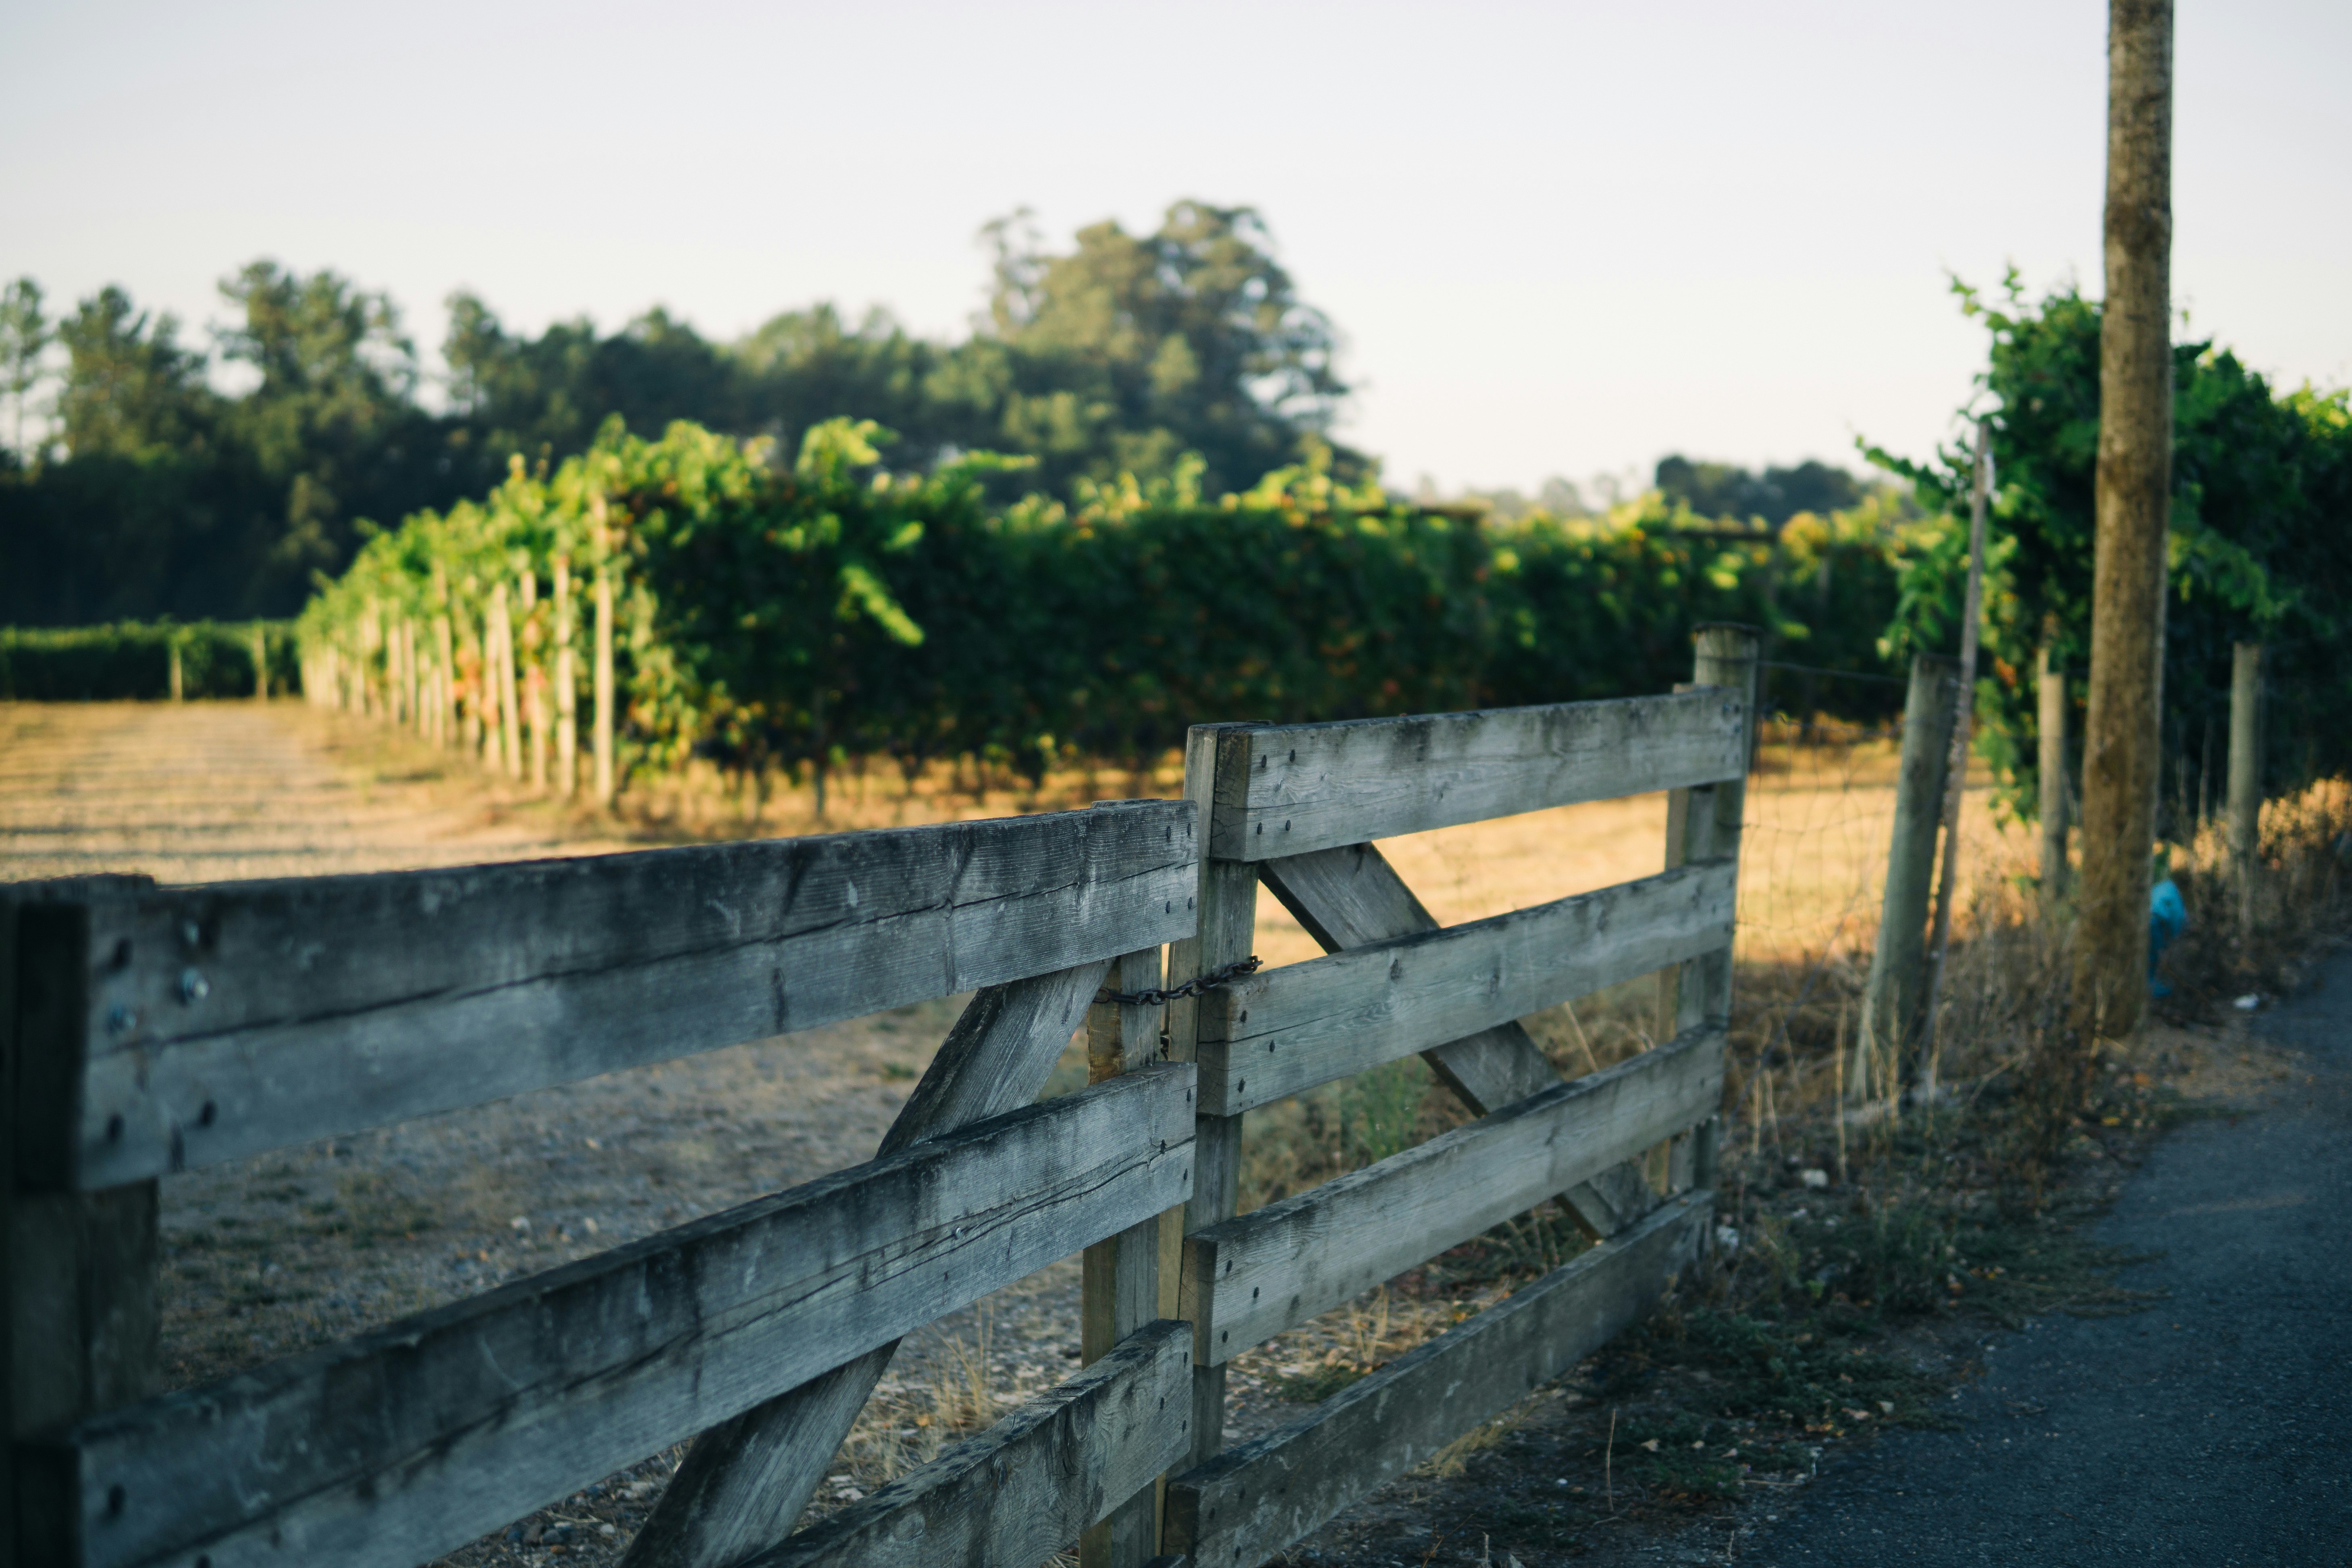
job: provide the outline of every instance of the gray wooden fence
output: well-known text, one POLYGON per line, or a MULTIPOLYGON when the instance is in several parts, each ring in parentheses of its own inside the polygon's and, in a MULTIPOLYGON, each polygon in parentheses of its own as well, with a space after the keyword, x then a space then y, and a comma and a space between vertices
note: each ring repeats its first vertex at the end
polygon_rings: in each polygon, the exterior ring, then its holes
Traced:
POLYGON ((6 1026, 5 1390, 11 1444, 0 1551, 7 1563, 122 1568, 419 1563, 683 1439, 694 1446, 629 1554, 639 1564, 1036 1563, 1077 1539, 1090 1563, 1254 1564, 1587 1354, 1650 1304, 1706 1236, 1720 1082, 1753 643, 1703 630, 1696 688, 1664 698, 1336 724, 1196 728, 1183 801, 1125 802, 1023 819, 439 871, 179 887, 109 877, 0 889, 0 1022, 6 1026), (198 1388, 155 1396, 158 1178, 173 1172, 967 990, 976 993, 872 1162, 367 1333, 198 1388), (792 1530, 903 1334, 1083 1249, 1085 1368, 1073 1381, 816 1527, 792 1530), (1563 1194, 1600 1246, 1265 1436, 1223 1449, 1223 1371, 1230 1358, 1541 1201, 1563 1194), (1441 930, 1370 841, 1548 805, 1672 788, 1667 869, 1638 882, 1441 930), (1234 1204, 1244 1110, 1416 1051, 1479 1119, 1372 1166, 1244 1215, 1234 1204), (1515 1019, 1650 972, 1665 973, 1674 1038, 1615 1068, 1562 1083, 1515 1019), (1262 879, 1329 952, 1157 1007, 1100 999, 1181 982, 1246 957, 1262 879), (1036 1104, 1052 1064, 1083 1025, 1093 1083, 1036 1104), (1667 1193, 1643 1178, 1641 1157, 1671 1144, 1667 1193))

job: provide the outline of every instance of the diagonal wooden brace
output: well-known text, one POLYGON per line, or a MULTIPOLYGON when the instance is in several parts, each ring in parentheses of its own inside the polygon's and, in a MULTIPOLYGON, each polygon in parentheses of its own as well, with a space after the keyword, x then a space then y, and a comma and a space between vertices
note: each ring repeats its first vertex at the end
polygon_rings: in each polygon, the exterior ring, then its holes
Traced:
MULTIPOLYGON (((803 1510, 896 1352, 895 1341, 752 1408, 697 1439, 651 1517, 623 1559, 625 1568, 731 1568, 782 1541, 803 1510)), ((886 1154, 1034 1101, 1086 1014, 1110 965, 1100 960, 1034 978, 982 988, 965 1010, 879 1148, 886 1154)))
MULTIPOLYGON (((1374 846, 1360 844, 1261 862, 1257 870, 1265 886, 1326 951, 1335 951, 1437 928, 1438 923, 1374 846)), ((1513 1021, 1421 1053, 1439 1078, 1476 1114, 1488 1114, 1559 1081, 1559 1076, 1521 1024, 1513 1021)), ((1563 1194, 1581 1230, 1598 1241, 1643 1218, 1659 1199, 1631 1162, 1563 1194)))

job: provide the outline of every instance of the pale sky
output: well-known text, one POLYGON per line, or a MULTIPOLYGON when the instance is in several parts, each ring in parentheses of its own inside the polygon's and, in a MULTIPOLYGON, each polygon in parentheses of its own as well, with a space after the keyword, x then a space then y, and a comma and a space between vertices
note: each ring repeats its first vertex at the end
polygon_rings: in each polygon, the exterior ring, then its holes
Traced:
MULTIPOLYGON (((722 340, 811 300, 887 305, 919 331, 959 335, 984 296, 986 260, 972 237, 989 217, 1031 205, 1053 242, 1106 216, 1145 230, 1180 196, 1260 207, 1299 287, 1346 334, 1344 371, 1362 387, 1343 437, 1386 458, 1391 481, 1531 488, 1547 475, 1646 469, 1665 450, 1757 464, 1817 456, 1853 465, 1855 433, 1919 454, 1948 431, 1984 348, 1946 289, 1948 271, 1990 286, 2012 260, 2037 289, 2072 276, 2099 291, 2105 7, 2093 4, 1256 5, 562 5, 493 0, 379 6, 15 3, 0 10, 0 275, 31 274, 62 304, 111 281, 196 325, 222 318, 215 282, 257 256, 390 289, 432 364, 450 289, 475 289, 517 330, 585 312, 608 329, 657 302, 722 340)), ((2187 0, 2179 20, 2174 295, 2191 322, 2284 384, 2352 380, 2352 5, 2300 0, 2187 0)))

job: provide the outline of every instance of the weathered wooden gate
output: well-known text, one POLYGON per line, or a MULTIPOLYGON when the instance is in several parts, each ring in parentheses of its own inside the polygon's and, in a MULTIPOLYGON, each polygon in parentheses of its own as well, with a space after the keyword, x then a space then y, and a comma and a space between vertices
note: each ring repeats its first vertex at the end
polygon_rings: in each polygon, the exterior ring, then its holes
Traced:
POLYGON ((1261 879, 1327 951, 1325 958, 1265 972, 1186 1005, 1171 1033, 1198 1061, 1201 1115, 1179 1310, 1194 1325, 1194 1467, 1169 1483, 1166 1542, 1208 1568, 1256 1563, 1588 1355, 1653 1301, 1707 1234, 1756 643, 1745 627, 1701 628, 1695 687, 1670 697, 1329 724, 1207 727, 1192 731, 1186 781, 1205 821, 1200 932, 1176 970, 1211 969, 1248 950, 1261 879), (1598 1247, 1259 1439, 1221 1453, 1223 1368, 1228 1359, 1549 1198, 1563 1195, 1598 1247), (1656 876, 1449 929, 1437 925, 1370 841, 1532 810, 1663 789, 1672 794, 1665 870, 1656 876), (1234 1218, 1243 1122, 1246 1110, 1416 1051, 1480 1119, 1350 1174, 1234 1218), (1664 972, 1668 1041, 1608 1070, 1563 1083, 1517 1019, 1650 972, 1664 972), (1638 1157, 1671 1140, 1667 1195, 1643 1179, 1638 1157))
POLYGON ((1084 1533, 1090 1562, 1132 1565, 1161 1552, 1215 1565, 1254 1563, 1587 1353, 1650 1302, 1705 1236, 1721 1059, 1753 640, 1703 630, 1696 689, 1665 698, 1330 725, 1202 727, 1192 735, 1185 802, 1126 802, 1024 819, 454 870, 167 888, 121 877, 0 889, 0 1026, 6 1033, 6 1399, 11 1443, 0 1549, 13 1563, 133 1568, 335 1563, 407 1568, 687 1437, 697 1441, 629 1556, 644 1564, 1036 1563, 1084 1533), (976 993, 873 1162, 314 1352, 154 1397, 157 1179, 167 1173, 975 988, 976 993), (903 1334, 1084 1248, 1086 1368, 1075 1380, 812 1530, 789 1533, 903 1334), (1262 1439, 1222 1452, 1223 1369, 1229 1358, 1543 1199, 1563 1194, 1602 1245, 1262 1439), (1675 792, 1665 873, 1603 891, 1440 931, 1370 843, 1399 833, 1663 787, 1675 792), (1245 1110, 1416 1050, 1481 1118, 1352 1175, 1236 1217, 1239 1142, 1245 1110), (1669 973, 1674 1039, 1609 1071, 1561 1084, 1515 1018, 1653 970, 1669 973), (1153 988, 1225 973, 1247 954, 1261 877, 1331 952, 1186 994, 1160 1009, 1097 996, 1153 988), (1055 1058, 1085 1023, 1093 1084, 1034 1104, 1055 1058), (1633 1162, 1670 1140, 1671 1193, 1656 1194, 1633 1162))

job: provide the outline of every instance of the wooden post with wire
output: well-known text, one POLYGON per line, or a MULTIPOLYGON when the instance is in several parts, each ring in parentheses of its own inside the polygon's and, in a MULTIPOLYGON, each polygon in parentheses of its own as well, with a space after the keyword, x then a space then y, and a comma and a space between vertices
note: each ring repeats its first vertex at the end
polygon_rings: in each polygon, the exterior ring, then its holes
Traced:
POLYGON ((2263 647, 2257 643, 2239 642, 2233 649, 2227 802, 2231 866, 2236 897, 2236 910, 2242 941, 2251 939, 2254 919, 2256 886, 2260 869, 2260 815, 2262 800, 2261 717, 2263 647))
MULTIPOLYGON (((1199 859, 1195 934, 1171 943, 1168 968, 1172 986, 1249 957, 1255 938, 1257 884, 1256 866, 1227 852, 1218 856, 1208 837, 1216 825, 1220 805, 1247 799, 1252 727, 1244 724, 1193 725, 1187 733, 1185 795, 1198 808, 1203 840, 1199 859)), ((1243 1114, 1202 1114, 1196 1118, 1193 1188, 1183 1216, 1187 1237, 1234 1217, 1238 1208, 1243 1114)), ((1226 1370, 1223 1361, 1204 1364, 1197 1359, 1192 1370, 1192 1462, 1197 1465, 1216 1458, 1223 1447, 1226 1370)), ((1200 997, 1174 1000, 1168 1008, 1169 1058, 1179 1063, 1198 1060, 1202 1010, 1200 997)))
POLYGON ((2045 910, 2053 909, 2064 891, 2068 874, 2067 849, 2067 816, 2068 796, 2066 763, 2067 699, 2063 673, 2056 668, 2052 647, 2046 641, 2039 650, 2037 675, 2038 722, 2038 784, 2041 889, 2045 910))
MULTIPOLYGON (((1151 1217, 1085 1248, 1082 1266, 1081 1352, 1083 1364, 1092 1366, 1148 1324, 1173 1314, 1173 1301, 1165 1303, 1161 1261, 1164 1215, 1151 1217)), ((1098 1083, 1155 1065, 1160 1046, 1161 1007, 1112 1001, 1095 1003, 1087 1016, 1088 1082, 1098 1083)), ((1121 1501, 1080 1537, 1080 1568, 1141 1568, 1158 1554, 1160 1494, 1164 1481, 1145 1488, 1121 1501)), ((1157 945, 1114 959, 1104 982, 1109 992, 1130 994, 1150 992, 1161 987, 1162 952, 1157 945)))
POLYGON ((1989 416, 1978 419, 1971 502, 1969 553, 1950 753, 1945 779, 1943 850, 1922 1029, 1920 1073, 1924 1085, 1933 1092, 1938 1041, 1937 1017, 1955 904, 1959 892, 1957 871, 1971 731, 1975 673, 1979 653, 1990 489, 1992 480, 1992 459, 1990 447, 1990 420, 1989 416))
POLYGON ((1857 1101, 1870 1099, 1872 1066, 1883 1041, 1899 1050, 1910 1033, 1925 991, 1926 936, 1933 885, 1937 836, 1957 693, 1958 663, 1947 657, 1919 653, 1913 659, 1904 719, 1893 827, 1878 932, 1872 954, 1852 1068, 1843 1079, 1847 1093, 1857 1101))
MULTIPOLYGON (((1670 792, 1665 866, 1668 870, 1699 860, 1721 858, 1738 863, 1744 816, 1745 777, 1670 792)), ((1693 686, 1729 687, 1741 692, 1747 716, 1747 766, 1752 770, 1759 725, 1756 708, 1760 675, 1761 636, 1756 627, 1719 622, 1698 626, 1694 633, 1693 686)), ((1665 1039, 1711 1022, 1720 1026, 1727 1023, 1732 992, 1732 951, 1727 946, 1664 971, 1659 1038, 1665 1039)), ((1712 1186, 1719 1135, 1719 1119, 1711 1118, 1693 1130, 1669 1156, 1669 1169, 1684 1186, 1712 1186)))

